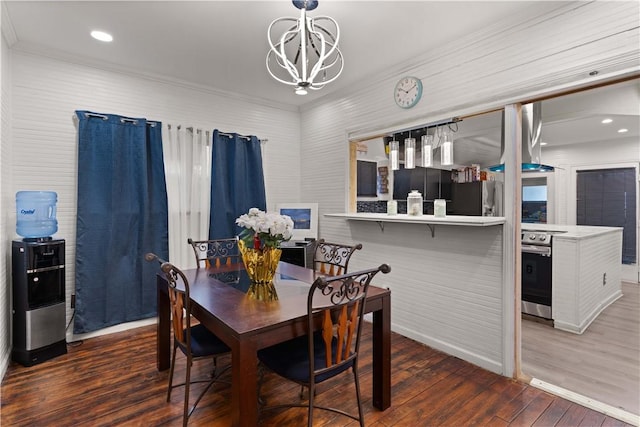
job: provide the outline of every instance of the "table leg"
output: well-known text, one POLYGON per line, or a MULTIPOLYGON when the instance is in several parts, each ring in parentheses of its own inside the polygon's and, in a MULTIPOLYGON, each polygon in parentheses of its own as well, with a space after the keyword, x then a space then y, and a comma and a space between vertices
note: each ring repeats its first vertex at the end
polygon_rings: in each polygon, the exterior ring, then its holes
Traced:
POLYGON ((170 365, 170 333, 171 335, 170 303, 167 288, 167 280, 157 275, 157 331, 156 335, 157 355, 157 370, 162 371, 168 369, 170 365))
POLYGON ((391 406, 391 317, 390 294, 383 298, 381 310, 373 312, 373 334, 372 338, 373 344, 373 405, 380 410, 385 410, 391 406))
POLYGON ((232 345, 232 357, 231 404, 232 426, 236 427, 240 426, 255 427, 258 423, 258 401, 257 378, 257 347, 255 342, 250 340, 241 340, 232 345))

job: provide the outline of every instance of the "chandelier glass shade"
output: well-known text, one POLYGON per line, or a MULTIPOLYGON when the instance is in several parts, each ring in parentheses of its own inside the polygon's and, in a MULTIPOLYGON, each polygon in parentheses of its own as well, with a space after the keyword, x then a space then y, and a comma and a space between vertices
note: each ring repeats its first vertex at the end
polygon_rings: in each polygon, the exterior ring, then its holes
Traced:
POLYGON ((451 134, 445 129, 442 135, 443 141, 441 145, 441 165, 446 166, 451 166, 454 164, 453 155, 453 143, 451 134))
POLYGON ((399 170, 399 142, 395 140, 391 141, 390 141, 389 145, 390 151, 390 157, 391 169, 394 170, 399 170))
POLYGON ((421 137, 421 143, 422 167, 432 167, 433 163, 433 135, 426 134, 421 137))
POLYGON ((415 169, 415 147, 416 139, 411 137, 405 139, 404 144, 405 142, 405 169, 415 169))
POLYGON ((269 25, 268 32, 268 40, 270 48, 266 58, 266 66, 269 73, 274 79, 284 84, 294 86, 296 93, 302 95, 306 94, 308 89, 318 90, 337 79, 343 70, 343 57, 338 47, 339 37, 339 26, 335 20, 327 16, 321 16, 313 18, 307 16, 307 12, 317 8, 318 0, 292 0, 294 6, 300 9, 300 18, 286 17, 278 18, 269 25))

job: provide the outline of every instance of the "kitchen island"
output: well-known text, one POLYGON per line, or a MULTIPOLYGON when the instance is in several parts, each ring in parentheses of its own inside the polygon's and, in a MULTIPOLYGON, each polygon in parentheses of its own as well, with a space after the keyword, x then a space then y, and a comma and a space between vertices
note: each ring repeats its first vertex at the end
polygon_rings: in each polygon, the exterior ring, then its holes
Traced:
POLYGON ((621 281, 622 228, 613 227, 539 224, 524 223, 521 230, 557 232, 553 235, 552 254, 552 317, 555 328, 579 334, 583 333, 595 318, 608 306, 622 296, 621 281))

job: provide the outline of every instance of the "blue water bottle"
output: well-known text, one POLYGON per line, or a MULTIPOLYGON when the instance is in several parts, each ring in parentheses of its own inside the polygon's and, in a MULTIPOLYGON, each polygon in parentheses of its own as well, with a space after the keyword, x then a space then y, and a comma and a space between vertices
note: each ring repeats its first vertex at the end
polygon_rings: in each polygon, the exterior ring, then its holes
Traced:
POLYGON ((16 228, 17 234, 25 238, 41 238, 48 237, 57 232, 58 228, 56 213, 57 193, 50 191, 20 191, 16 193, 16 228))

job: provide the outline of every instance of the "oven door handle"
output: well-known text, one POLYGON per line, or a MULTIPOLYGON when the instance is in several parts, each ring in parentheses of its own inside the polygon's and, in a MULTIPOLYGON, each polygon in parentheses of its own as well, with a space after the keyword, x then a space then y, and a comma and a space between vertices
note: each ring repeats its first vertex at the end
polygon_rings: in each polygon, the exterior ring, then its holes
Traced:
POLYGON ((522 245, 521 249, 523 253, 529 253, 544 256, 551 256, 551 247, 546 246, 532 245, 522 245))

